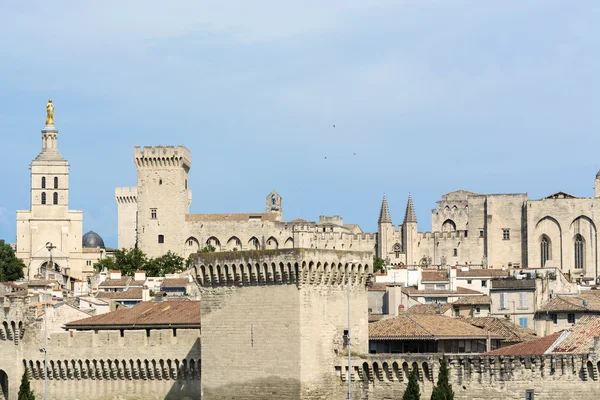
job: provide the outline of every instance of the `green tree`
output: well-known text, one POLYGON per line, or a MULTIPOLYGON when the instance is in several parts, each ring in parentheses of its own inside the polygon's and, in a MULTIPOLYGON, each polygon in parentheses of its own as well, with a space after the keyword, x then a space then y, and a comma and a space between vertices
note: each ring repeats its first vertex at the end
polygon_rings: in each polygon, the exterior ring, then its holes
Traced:
POLYGON ((100 260, 94 264, 94 269, 98 272, 100 272, 105 268, 110 271, 111 270, 115 270, 119 269, 114 260, 112 257, 108 257, 100 260))
POLYGON ((184 267, 184 258, 170 251, 167 252, 167 253, 159 257, 149 260, 145 267, 146 274, 149 276, 164 276, 173 273, 177 271, 181 271, 184 267))
POLYGON ((383 259, 376 257, 374 257, 373 264, 373 269, 374 273, 376 273, 380 271, 385 271, 385 262, 383 259))
POLYGON ((13 249, 9 244, 5 244, 5 240, 0 240, 0 282, 14 281, 24 277, 24 270, 26 267, 21 259, 17 258, 13 249))
POLYGON ((452 387, 449 382, 449 373, 447 360, 446 360, 444 355, 440 364, 440 369, 437 384, 434 388, 432 393, 431 400, 454 400, 454 393, 452 387))
POLYGON ((208 245, 199 251, 202 253, 216 252, 216 248, 215 247, 211 245, 208 245))
POLYGON ((22 378, 18 394, 18 400, 35 400, 35 397, 33 392, 30 387, 29 376, 28 378, 27 370, 25 370, 22 376, 22 378))
POLYGON ((420 391, 417 374, 417 369, 413 368, 409 376, 409 380, 406 389, 402 398, 402 400, 420 400, 420 391))

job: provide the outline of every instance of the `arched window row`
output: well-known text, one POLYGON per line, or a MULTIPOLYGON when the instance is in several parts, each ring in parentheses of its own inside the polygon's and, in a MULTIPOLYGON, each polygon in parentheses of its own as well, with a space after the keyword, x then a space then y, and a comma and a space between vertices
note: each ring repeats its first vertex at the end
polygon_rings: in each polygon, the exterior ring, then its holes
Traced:
MULTIPOLYGON (((53 180, 53 187, 54 189, 58 189, 59 187, 59 179, 58 177, 54 177, 53 180)), ((41 188, 43 189, 47 188, 46 177, 41 177, 41 188)))
MULTIPOLYGON (((182 360, 176 359, 142 359, 100 359, 72 360, 49 360, 47 366, 48 379, 53 380, 92 379, 101 380, 185 380, 200 379, 201 373, 200 359, 186 359, 182 360)), ((44 360, 23 360, 24 366, 32 380, 44 380, 44 360)))
POLYGON ((305 262, 300 263, 256 263, 221 265, 201 265, 197 271, 197 278, 201 286, 241 286, 277 284, 300 284, 323 285, 347 285, 349 278, 351 284, 366 284, 367 276, 369 272, 369 266, 360 264, 324 263, 305 262))

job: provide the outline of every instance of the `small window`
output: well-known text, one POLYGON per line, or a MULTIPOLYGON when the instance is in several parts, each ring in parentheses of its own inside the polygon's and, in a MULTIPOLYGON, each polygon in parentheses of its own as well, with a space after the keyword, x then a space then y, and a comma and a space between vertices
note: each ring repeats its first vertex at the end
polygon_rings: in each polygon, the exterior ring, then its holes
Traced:
POLYGON ((464 237, 468 237, 468 230, 465 230, 464 233, 464 237))
POLYGON ((47 178, 43 177, 41 179, 41 188, 46 188, 46 179, 47 178))
POLYGON ((346 348, 348 344, 348 335, 349 331, 348 330, 344 330, 343 333, 343 348, 346 348))
POLYGON ((157 219, 157 210, 158 209, 155 208, 151 209, 151 219, 157 219))
POLYGON ((480 230, 479 233, 479 237, 482 238, 484 237, 484 230, 480 230))
POLYGON ((506 292, 501 292, 500 295, 500 303, 499 305, 501 310, 509 308, 508 307, 508 293, 506 292))
POLYGON ((480 307, 476 307, 476 314, 479 314, 481 311, 480 307))
POLYGON ((54 177, 54 188, 57 189, 58 187, 58 177, 54 177))
POLYGON ((550 315, 553 322, 553 324, 557 324, 558 322, 557 314, 555 313, 554 313, 550 314, 550 315))
POLYGON ((487 287, 487 282, 486 280, 482 280, 481 283, 481 287, 487 287))
POLYGON ((453 251, 453 255, 455 258, 458 254, 457 248, 454 248, 453 251))
POLYGON ((520 317, 522 318, 519 318, 519 326, 527 328, 528 326, 528 318, 524 317, 520 317))
POLYGON ((45 205, 46 203, 46 194, 44 191, 41 195, 41 204, 45 205))
POLYGON ((472 284, 472 280, 467 280, 467 284, 470 284, 468 285, 472 284))
POLYGON ((460 311, 458 307, 456 308, 454 308, 455 317, 460 317, 460 311))
POLYGON ((159 244, 163 244, 164 242, 164 235, 160 234, 162 235, 158 235, 158 242, 159 244))
POLYGON ((163 182, 162 179, 159 179, 159 185, 162 185, 163 182))
POLYGON ((568 323, 573 324, 576 322, 575 319, 575 314, 571 313, 570 313, 567 315, 568 323))
POLYGON ((57 205, 58 203, 58 194, 59 193, 55 192, 53 194, 53 204, 57 205))
POLYGON ((188 188, 188 181, 189 180, 185 179, 185 190, 189 189, 188 188))
POLYGON ((510 229, 506 228, 504 228, 503 231, 503 240, 510 240, 510 229))
POLYGON ((534 390, 532 389, 528 389, 530 390, 526 390, 525 399, 526 400, 534 400, 534 390))
POLYGON ((519 308, 526 308, 528 307, 527 296, 527 292, 519 292, 519 308))

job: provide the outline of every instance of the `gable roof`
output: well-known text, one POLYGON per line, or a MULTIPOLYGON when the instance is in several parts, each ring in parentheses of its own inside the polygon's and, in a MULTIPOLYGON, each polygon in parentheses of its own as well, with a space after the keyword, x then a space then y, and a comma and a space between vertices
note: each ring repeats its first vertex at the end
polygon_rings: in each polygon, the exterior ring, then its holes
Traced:
POLYGON ((490 297, 486 295, 480 295, 478 296, 468 296, 462 297, 450 304, 454 305, 489 305, 490 303, 490 297))
POLYGON ((184 288, 190 283, 188 279, 182 278, 172 278, 170 279, 164 279, 161 285, 161 287, 182 287, 184 288))
POLYGON ((410 314, 412 315, 416 314, 425 315, 433 315, 444 314, 448 311, 452 309, 452 305, 449 303, 441 304, 416 304, 409 308, 406 312, 406 314, 410 314))
POLYGON ((178 327, 178 328, 187 327, 200 328, 200 301, 170 301, 168 302, 142 302, 130 308, 121 308, 115 311, 75 321, 65 324, 65 329, 103 329, 126 328, 161 328, 178 327))
POLYGON ((100 283, 99 287, 126 287, 129 282, 132 278, 133 277, 128 276, 124 276, 119 279, 108 279, 100 283))
POLYGON ((562 191, 561 191, 554 193, 543 198, 544 199, 574 199, 578 198, 578 197, 562 191))
POLYGON ((143 288, 129 288, 128 290, 119 292, 99 292, 95 298, 101 299, 122 300, 142 300, 143 296, 143 288))
POLYGON ((522 343, 520 343, 505 347, 485 353, 483 354, 498 355, 541 355, 546 354, 558 338, 561 336, 562 332, 557 332, 547 336, 522 343))
POLYGON ((446 282, 449 280, 447 271, 443 270, 444 271, 439 271, 423 270, 422 272, 422 276, 421 281, 424 282, 446 282))
POLYGON ((503 342, 508 343, 524 342, 538 338, 534 330, 517 325, 506 319, 502 319, 494 317, 472 317, 465 320, 473 325, 483 329, 501 337, 503 342))
POLYGON ((586 294, 572 295, 557 295, 541 306, 538 312, 569 312, 576 311, 585 313, 586 312, 595 312, 600 313, 600 297, 595 294, 586 294))
POLYGON ((410 315, 404 314, 397 317, 374 322, 369 325, 369 340, 381 340, 430 339, 475 338, 487 338, 489 333, 462 320, 442 315, 424 315, 414 314, 410 315))

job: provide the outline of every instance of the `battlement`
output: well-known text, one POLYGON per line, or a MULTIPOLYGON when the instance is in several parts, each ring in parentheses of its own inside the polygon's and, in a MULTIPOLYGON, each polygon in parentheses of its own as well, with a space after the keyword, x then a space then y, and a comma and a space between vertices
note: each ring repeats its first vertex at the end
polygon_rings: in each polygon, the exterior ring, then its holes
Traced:
POLYGON ((417 235, 417 241, 425 240, 429 240, 433 241, 434 240, 453 240, 462 239, 466 238, 464 230, 456 230, 458 231, 442 232, 419 232, 417 235))
POLYGON ((142 148, 137 145, 134 149, 134 157, 137 168, 155 168, 182 167, 187 169, 191 168, 191 153, 185 146, 158 146, 152 147, 146 146, 142 148))
POLYGON ((115 190, 115 198, 118 204, 124 204, 137 203, 137 187, 116 187, 115 190))
POLYGON ((314 285, 347 285, 349 272, 351 285, 365 285, 369 282, 371 271, 372 253, 360 251, 344 251, 296 248, 296 249, 269 250, 204 253, 197 253, 192 256, 192 265, 195 270, 197 282, 204 287, 225 286, 255 286, 279 284, 314 285))

